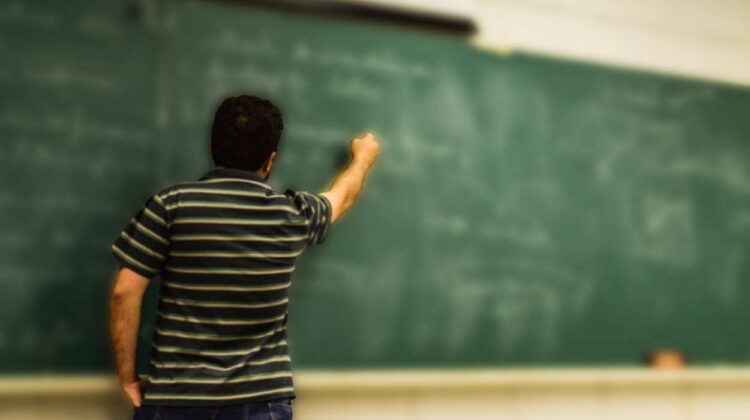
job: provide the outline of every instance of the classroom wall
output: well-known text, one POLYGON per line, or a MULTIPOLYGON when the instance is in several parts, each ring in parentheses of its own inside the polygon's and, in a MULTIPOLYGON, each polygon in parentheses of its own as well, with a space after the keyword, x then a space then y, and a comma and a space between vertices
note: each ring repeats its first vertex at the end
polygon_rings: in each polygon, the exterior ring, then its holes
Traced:
POLYGON ((477 43, 490 49, 501 51, 518 50, 687 76, 750 85, 750 2, 743 0, 642 0, 620 1, 582 0, 445 0, 428 4, 421 0, 355 0, 366 3, 378 3, 412 10, 416 8, 434 13, 474 18, 479 28, 477 43))
MULTIPOLYGON (((551 419, 741 419, 750 417, 750 373, 741 369, 730 369, 716 373, 690 371, 672 374, 637 371, 623 374, 609 371, 566 373, 547 371, 543 377, 522 374, 514 378, 498 372, 494 379, 469 378, 462 382, 450 377, 421 379, 419 373, 408 373, 376 388, 368 383, 373 377, 347 382, 343 377, 298 373, 299 397, 296 403, 297 420, 330 419, 551 419)), ((478 0, 470 7, 481 29, 476 41, 482 46, 497 50, 517 49, 560 56, 750 85, 750 3, 746 0, 661 0, 657 2, 638 0, 623 2, 588 0, 478 0)), ((76 379, 72 381, 35 379, 2 379, 0 386, 0 419, 102 419, 127 418, 128 410, 109 378, 76 379)), ((455 7, 463 13, 468 13, 466 7, 455 7)), ((388 0, 395 3, 410 0, 388 0)))
POLYGON ((689 76, 750 85, 750 2, 743 0, 667 0, 653 1, 643 0, 621 1, 577 0, 483 0, 478 3, 477 16, 481 29, 479 41, 494 48, 514 48, 541 53, 689 76))

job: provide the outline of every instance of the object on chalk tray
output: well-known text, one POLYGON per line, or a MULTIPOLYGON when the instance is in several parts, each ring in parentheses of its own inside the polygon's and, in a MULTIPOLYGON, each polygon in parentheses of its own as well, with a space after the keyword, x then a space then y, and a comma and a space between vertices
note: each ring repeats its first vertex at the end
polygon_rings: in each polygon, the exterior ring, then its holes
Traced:
POLYGON ((657 349, 649 352, 646 357, 646 363, 653 369, 665 370, 682 369, 687 367, 688 361, 687 356, 683 351, 676 349, 657 349))

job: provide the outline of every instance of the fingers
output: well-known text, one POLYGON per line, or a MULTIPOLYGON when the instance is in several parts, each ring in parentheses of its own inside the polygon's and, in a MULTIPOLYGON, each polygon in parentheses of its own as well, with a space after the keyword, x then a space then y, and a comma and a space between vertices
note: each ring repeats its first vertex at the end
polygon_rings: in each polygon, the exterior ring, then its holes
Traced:
POLYGON ((138 380, 124 385, 122 387, 123 392, 127 398, 135 408, 140 407, 142 403, 142 399, 144 382, 142 380, 138 380))
POLYGON ((367 139, 373 139, 374 137, 372 133, 368 132, 366 133, 361 135, 354 138, 352 141, 355 141, 367 139))
POLYGON ((126 391, 126 394, 131 403, 135 408, 139 408, 141 406, 142 402, 142 397, 140 392, 132 390, 128 390, 130 391, 126 391))

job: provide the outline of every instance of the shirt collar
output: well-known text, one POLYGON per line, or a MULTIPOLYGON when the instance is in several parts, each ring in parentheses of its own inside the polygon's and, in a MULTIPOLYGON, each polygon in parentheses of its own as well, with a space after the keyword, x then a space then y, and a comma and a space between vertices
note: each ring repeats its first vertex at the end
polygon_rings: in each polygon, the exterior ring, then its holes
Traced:
POLYGON ((205 173, 200 179, 201 180, 216 178, 236 178, 249 180, 258 182, 266 185, 265 180, 254 172, 231 168, 217 166, 205 173))

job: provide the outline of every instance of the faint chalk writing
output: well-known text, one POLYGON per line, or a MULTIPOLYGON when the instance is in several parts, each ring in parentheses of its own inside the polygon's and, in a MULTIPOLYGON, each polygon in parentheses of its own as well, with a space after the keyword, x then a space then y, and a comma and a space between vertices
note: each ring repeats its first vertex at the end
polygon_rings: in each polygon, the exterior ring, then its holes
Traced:
POLYGON ((7 111, 0 114, 0 126, 10 128, 23 130, 27 132, 47 132, 55 134, 59 137, 68 137, 74 143, 82 139, 93 139, 115 143, 142 144, 149 142, 153 138, 150 132, 140 128, 128 127, 115 123, 100 121, 95 121, 88 117, 82 109, 74 108, 65 113, 53 114, 31 115, 7 111))
POLYGON ((27 10, 24 2, 17 0, 5 4, 4 6, 0 6, 0 22, 17 23, 48 29, 58 27, 61 22, 59 17, 48 13, 27 10))
POLYGON ((352 75, 348 76, 340 75, 336 77, 332 77, 326 89, 332 96, 341 98, 363 100, 377 100, 383 98, 383 92, 375 86, 367 82, 364 78, 352 75))
POLYGON ((117 22, 110 19, 106 19, 101 16, 97 16, 90 14, 86 14, 79 18, 76 23, 78 30, 87 35, 98 37, 117 38, 120 34, 117 22))
POLYGON ((291 47, 291 59, 298 62, 310 62, 315 64, 334 68, 355 70, 359 72, 366 71, 384 75, 417 78, 426 78, 431 77, 431 73, 424 63, 411 62, 400 56, 394 51, 386 48, 375 50, 370 50, 360 53, 335 51, 314 47, 307 43, 299 41, 291 47))
POLYGON ((301 121, 290 124, 289 131, 289 135, 297 140, 313 142, 318 145, 330 144, 331 145, 345 145, 351 133, 340 127, 317 124, 311 122, 301 121))
POLYGON ((54 67, 34 70, 28 73, 28 78, 36 83, 47 84, 57 87, 71 87, 87 89, 110 93, 116 91, 116 84, 112 79, 101 75, 88 72, 78 69, 74 71, 69 68, 58 65, 54 67))
POLYGON ((212 51, 217 51, 240 54, 250 57, 274 57, 278 56, 281 49, 277 43, 267 34, 259 34, 255 36, 249 36, 239 35, 234 31, 230 29, 225 29, 220 33, 204 39, 199 43, 200 47, 212 51))

